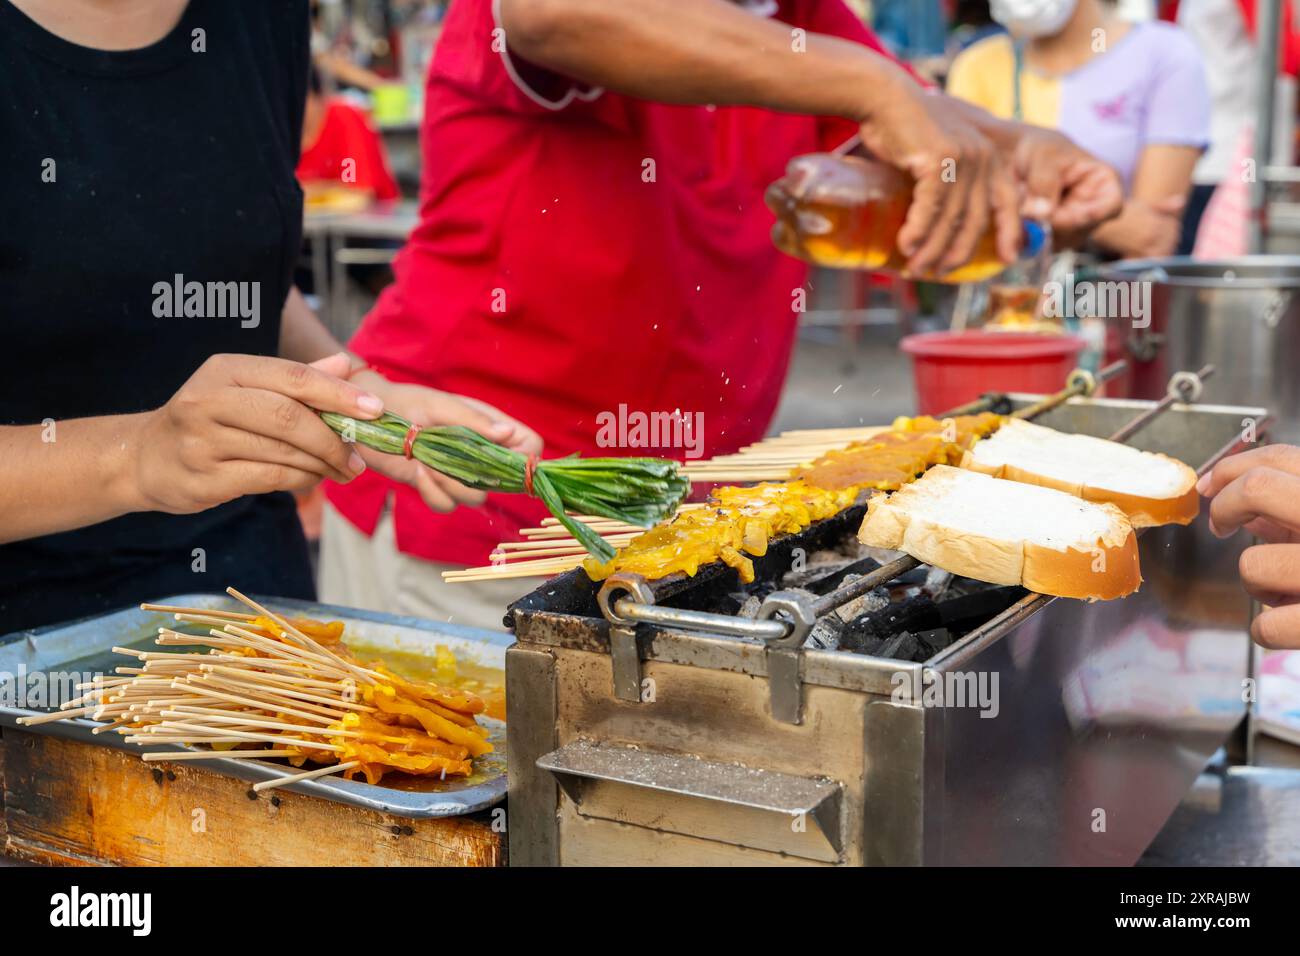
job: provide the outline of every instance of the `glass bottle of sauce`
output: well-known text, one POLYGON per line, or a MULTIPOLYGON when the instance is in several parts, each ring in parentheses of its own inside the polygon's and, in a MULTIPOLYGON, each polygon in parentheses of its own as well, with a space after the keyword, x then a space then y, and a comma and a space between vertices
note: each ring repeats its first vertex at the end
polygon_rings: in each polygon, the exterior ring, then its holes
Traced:
MULTIPOLYGON (((887 165, 855 156, 818 153, 792 158, 783 177, 769 185, 764 200, 778 219, 773 228, 773 241, 781 251, 814 264, 832 268, 904 272, 907 259, 898 248, 897 239, 911 202, 913 182, 906 174, 887 165)), ((997 253, 994 223, 990 224, 967 263, 945 274, 913 276, 919 279, 949 283, 977 282, 996 277, 1008 267, 997 253)), ((1046 243, 1046 229, 1037 223, 1026 221, 1022 254, 1023 258, 1039 257, 1046 243)))

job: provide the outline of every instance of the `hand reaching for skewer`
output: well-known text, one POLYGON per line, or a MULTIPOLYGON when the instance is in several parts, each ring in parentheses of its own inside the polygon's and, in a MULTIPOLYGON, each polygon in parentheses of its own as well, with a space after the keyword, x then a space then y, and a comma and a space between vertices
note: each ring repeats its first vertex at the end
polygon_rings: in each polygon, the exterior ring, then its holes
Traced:
MULTIPOLYGON (((540 455, 544 443, 536 432, 487 403, 465 396, 459 396, 420 385, 390 382, 377 372, 367 369, 353 374, 350 381, 381 397, 387 410, 421 426, 464 425, 490 440, 525 455, 540 455)), ((458 506, 479 506, 486 500, 486 493, 466 486, 447 476, 434 471, 418 461, 380 452, 358 445, 357 449, 368 467, 385 476, 409 485, 417 490, 428 507, 439 512, 450 512, 458 506)))
POLYGON ((1252 624, 1252 636, 1257 643, 1266 648, 1300 648, 1300 448, 1286 445, 1272 445, 1253 449, 1225 459, 1198 481, 1198 491, 1210 499, 1210 529, 1223 538, 1243 528, 1266 543, 1247 548, 1242 554, 1239 565, 1242 584, 1249 593, 1267 607, 1252 624))

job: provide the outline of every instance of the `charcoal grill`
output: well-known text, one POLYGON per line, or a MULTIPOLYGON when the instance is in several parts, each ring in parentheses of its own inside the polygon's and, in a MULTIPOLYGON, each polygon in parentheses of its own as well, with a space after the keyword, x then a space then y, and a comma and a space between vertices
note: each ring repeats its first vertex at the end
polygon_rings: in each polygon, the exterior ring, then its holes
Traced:
MULTIPOLYGON (((1208 760, 1243 724, 1252 606, 1235 581, 1244 536, 1217 540, 1202 521, 1148 530, 1139 537, 1145 585, 1126 600, 1094 604, 1003 589, 955 591, 968 602, 961 615, 934 601, 946 640, 908 644, 914 660, 806 646, 816 619, 911 572, 897 592, 914 596, 926 588, 914 561, 853 559, 800 590, 767 592, 755 618, 735 615, 737 573, 719 564, 653 583, 621 575, 598 587, 579 569, 549 581, 509 608, 517 643, 507 651, 510 858, 515 865, 596 864, 737 865, 1132 864, 1149 843, 1208 760)), ((1269 414, 1260 408, 1074 398, 1038 418, 1058 430, 1120 438, 1142 449, 1172 454, 1201 471, 1267 433, 1269 414)), ((797 554, 850 548, 866 507, 862 504, 775 542, 756 564, 756 582, 779 582, 797 554)), ((1042 402, 1038 396, 1010 396, 1017 409, 1042 402)))

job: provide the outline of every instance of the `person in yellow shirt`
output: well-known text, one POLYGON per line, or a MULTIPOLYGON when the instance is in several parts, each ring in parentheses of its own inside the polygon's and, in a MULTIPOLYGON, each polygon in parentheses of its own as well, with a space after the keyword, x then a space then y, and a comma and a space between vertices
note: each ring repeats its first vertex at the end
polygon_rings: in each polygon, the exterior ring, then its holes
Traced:
POLYGON ((1091 233, 1093 245, 1120 258, 1173 255, 1180 236, 1181 214, 1190 190, 1193 167, 1209 142, 1210 98, 1200 54, 1192 40, 1178 27, 1164 22, 1126 23, 1104 0, 991 0, 991 15, 1010 32, 981 40, 956 57, 948 77, 947 91, 998 116, 1058 130, 1118 170, 1125 185, 1126 203, 1121 215, 1091 233))

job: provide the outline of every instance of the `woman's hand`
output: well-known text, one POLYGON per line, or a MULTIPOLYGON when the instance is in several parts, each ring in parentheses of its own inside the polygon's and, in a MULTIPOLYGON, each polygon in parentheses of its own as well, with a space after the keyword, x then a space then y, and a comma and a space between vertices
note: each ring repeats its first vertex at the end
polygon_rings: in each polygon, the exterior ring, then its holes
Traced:
POLYGON ((1021 212, 1026 217, 1048 221, 1054 232, 1066 235, 1089 231, 1120 214, 1124 204, 1123 186, 1118 174, 1113 168, 1077 146, 1065 136, 1056 131, 1020 124, 1014 154, 1014 169, 1023 186, 1021 212))
POLYGON ((1182 233, 1182 213, 1186 203, 1185 195, 1174 195, 1155 202, 1134 197, 1126 201, 1121 215, 1096 231, 1092 237, 1099 245, 1123 258, 1171 256, 1176 250, 1182 233))
POLYGON ((1210 500, 1210 529, 1223 538, 1243 528, 1268 543, 1248 547, 1241 555, 1239 569, 1244 589, 1267 607, 1252 623, 1252 636, 1257 643, 1266 648, 1300 648, 1300 448, 1284 445, 1272 445, 1250 450, 1225 459, 1198 481, 1198 490, 1210 500))
MULTIPOLYGON (((392 383, 375 371, 366 369, 353 375, 351 381, 368 389, 382 398, 386 409, 420 426, 464 425, 492 441, 524 454, 540 454, 543 442, 536 432, 485 402, 414 384, 392 383)), ((437 512, 450 512, 459 505, 478 506, 484 502, 486 493, 466 486, 429 468, 416 460, 359 448, 366 464, 380 474, 414 487, 428 506, 437 512)))
POLYGON ((1014 179, 1013 209, 1017 243, 1019 238, 1019 217, 1045 220, 1052 226, 1054 235, 1076 239, 1119 214, 1124 204, 1123 186, 1116 171, 1057 131, 1022 123, 998 119, 978 107, 951 96, 931 95, 931 112, 946 126, 956 123, 972 125, 995 146, 1014 179))
POLYGON ((365 469, 364 461, 317 416, 316 410, 331 411, 362 419, 377 418, 383 411, 382 399, 345 380, 350 361, 342 354, 307 365, 278 358, 229 354, 210 357, 163 407, 138 417, 131 473, 135 511, 198 512, 246 494, 306 490, 325 477, 347 482, 365 469))
POLYGON ((1175 253, 1181 237, 1184 208, 1192 183, 1192 175, 1201 152, 1192 146, 1148 145, 1141 152, 1132 177, 1130 190, 1120 216, 1098 229, 1091 237, 1096 244, 1122 258, 1163 257, 1175 253))

